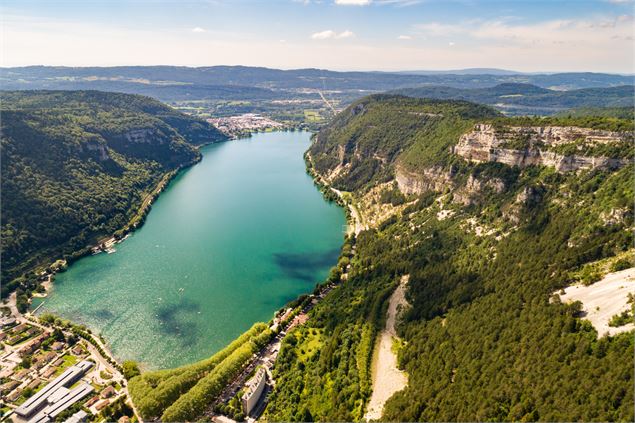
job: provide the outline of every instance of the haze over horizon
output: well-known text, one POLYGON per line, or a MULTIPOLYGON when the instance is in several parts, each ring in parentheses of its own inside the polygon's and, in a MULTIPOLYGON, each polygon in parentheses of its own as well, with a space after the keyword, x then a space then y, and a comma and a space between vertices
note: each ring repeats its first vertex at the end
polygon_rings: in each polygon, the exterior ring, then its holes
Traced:
POLYGON ((235 64, 283 69, 316 68, 344 71, 413 71, 480 68, 511 69, 518 72, 603 72, 633 74, 633 2, 629 0, 547 1, 487 1, 457 0, 453 1, 383 0, 282 1, 266 2, 250 0, 236 2, 195 0, 184 2, 157 0, 130 1, 118 0, 106 3, 65 1, 57 2, 6 0, 2 5, 2 51, 0 66, 7 67, 34 65, 75 66, 124 66, 147 65, 206 66, 235 64))

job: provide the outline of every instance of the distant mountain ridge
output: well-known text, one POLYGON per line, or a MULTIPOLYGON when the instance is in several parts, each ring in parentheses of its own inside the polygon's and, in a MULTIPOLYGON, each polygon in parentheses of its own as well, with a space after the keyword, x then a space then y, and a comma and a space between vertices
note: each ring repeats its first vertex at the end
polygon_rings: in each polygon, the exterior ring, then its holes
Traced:
POLYGON ((401 74, 424 75, 446 74, 465 75, 516 75, 527 74, 525 75, 534 74, 547 74, 544 72, 539 72, 525 73, 517 71, 494 68, 464 68, 466 69, 442 70, 421 70, 401 71, 395 72, 401 74))
POLYGON ((553 114, 566 109, 596 107, 635 107, 635 87, 630 85, 596 88, 587 88, 565 91, 553 90, 526 83, 503 83, 493 87, 468 89, 445 86, 409 88, 394 90, 392 93, 413 97, 426 98, 464 100, 491 105, 510 114, 553 114))
MULTIPOLYGON (((201 85, 210 87, 233 86, 253 87, 272 91, 259 94, 271 96, 285 90, 297 91, 304 89, 330 91, 335 90, 377 92, 409 87, 440 85, 462 88, 484 88, 507 82, 532 84, 545 88, 573 89, 593 87, 606 87, 633 84, 633 76, 593 73, 523 74, 497 70, 494 74, 482 73, 478 69, 460 71, 456 74, 446 73, 431 73, 341 72, 319 69, 304 69, 284 70, 259 67, 235 66, 190 67, 170 66, 71 67, 27 66, 29 67, 0 68, 0 84, 5 89, 97 89, 114 91, 139 92, 166 100, 166 86, 178 92, 178 96, 186 92, 190 99, 205 97, 205 92, 191 93, 193 86, 201 85)), ((484 68, 483 72, 495 72, 484 68)))

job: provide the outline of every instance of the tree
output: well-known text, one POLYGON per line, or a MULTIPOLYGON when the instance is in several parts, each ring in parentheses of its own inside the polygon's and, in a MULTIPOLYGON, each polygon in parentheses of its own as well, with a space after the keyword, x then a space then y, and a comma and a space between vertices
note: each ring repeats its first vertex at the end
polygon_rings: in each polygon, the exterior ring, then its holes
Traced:
POLYGON ((137 363, 134 361, 124 361, 122 365, 124 377, 128 380, 132 379, 132 378, 141 374, 140 370, 137 363))

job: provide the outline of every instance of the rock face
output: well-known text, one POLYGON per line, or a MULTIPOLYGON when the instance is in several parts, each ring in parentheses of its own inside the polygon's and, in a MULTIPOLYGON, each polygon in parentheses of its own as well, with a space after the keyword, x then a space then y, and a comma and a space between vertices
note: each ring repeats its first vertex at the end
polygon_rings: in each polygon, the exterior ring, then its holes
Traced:
POLYGON ((470 175, 465 185, 454 192, 453 201, 457 202, 464 205, 471 205, 477 203, 482 194, 489 191, 498 194, 504 192, 506 188, 505 183, 499 178, 481 179, 474 176, 470 175))
POLYGON ((589 129, 574 127, 508 127, 503 130, 495 128, 488 124, 476 124, 474 130, 461 136, 458 143, 453 149, 453 153, 473 162, 498 162, 513 166, 525 167, 531 165, 540 165, 553 167, 559 172, 573 171, 583 169, 605 168, 614 169, 626 165, 630 162, 625 159, 576 155, 564 155, 550 150, 550 148, 582 141, 586 145, 594 145, 627 142, 633 142, 633 134, 589 129))
POLYGON ((454 173, 453 169, 446 171, 439 167, 434 167, 426 169, 421 173, 412 173, 407 171, 400 167, 397 167, 395 175, 399 190, 404 194, 420 194, 429 191, 436 191, 443 192, 446 188, 454 186, 452 179, 454 173))
POLYGON ((103 141, 89 140, 88 142, 84 143, 82 149, 89 153, 96 153, 97 159, 102 162, 105 161, 110 160, 110 156, 108 152, 107 147, 103 141))
POLYGON ((153 130, 144 128, 140 129, 131 130, 127 132, 123 135, 126 140, 131 143, 148 143, 157 142, 162 143, 163 139, 157 136, 153 137, 153 130))

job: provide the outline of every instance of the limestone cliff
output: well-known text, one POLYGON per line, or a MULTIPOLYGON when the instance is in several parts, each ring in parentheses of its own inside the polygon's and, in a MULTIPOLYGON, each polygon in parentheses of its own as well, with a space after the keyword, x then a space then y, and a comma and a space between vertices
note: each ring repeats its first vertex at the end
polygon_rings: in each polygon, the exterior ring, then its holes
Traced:
POLYGON ((455 187, 452 179, 454 172, 453 167, 446 171, 439 167, 433 167, 425 169, 420 173, 410 172, 397 165, 395 176, 399 189, 404 194, 419 194, 428 191, 437 191, 441 192, 448 188, 455 187))
POLYGON ((525 167, 531 165, 553 166, 558 172, 565 172, 586 169, 604 168, 613 169, 626 165, 629 161, 625 159, 575 154, 564 154, 558 151, 563 147, 572 146, 580 151, 585 147, 592 147, 600 145, 612 145, 624 143, 633 143, 633 132, 615 132, 573 127, 558 127, 554 126, 540 127, 513 127, 497 128, 489 124, 476 124, 473 130, 461 136, 457 145, 452 148, 453 153, 473 162, 498 162, 513 166, 525 167))

